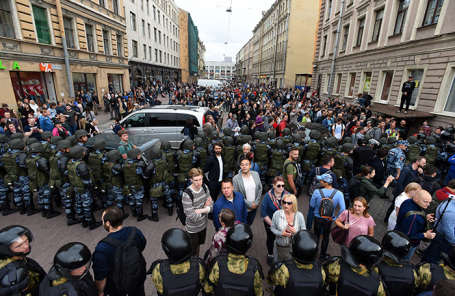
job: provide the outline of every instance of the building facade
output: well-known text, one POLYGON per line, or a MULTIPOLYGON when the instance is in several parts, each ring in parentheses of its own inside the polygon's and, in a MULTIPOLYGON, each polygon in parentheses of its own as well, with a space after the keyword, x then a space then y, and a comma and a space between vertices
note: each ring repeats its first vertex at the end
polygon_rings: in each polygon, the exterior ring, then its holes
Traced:
POLYGON ((234 61, 233 63, 231 58, 225 58, 225 61, 206 61, 205 64, 205 74, 204 78, 208 79, 227 80, 231 80, 234 78, 236 71, 236 64, 234 61))
POLYGON ((128 69, 128 54, 125 19, 122 0, 105 1, 29 0, 6 0, 1 2, 0 51, 0 80, 4 93, 2 101, 13 107, 20 101, 33 99, 39 105, 48 100, 55 102, 71 96, 80 91, 100 94, 109 88, 110 83, 115 90, 121 91, 129 88, 128 69), (69 62, 69 78, 65 64, 65 52, 63 48, 63 36, 65 36, 67 47, 66 57, 69 62))
POLYGON ((197 27, 195 26, 191 17, 191 14, 184 10, 180 9, 179 19, 180 29, 180 39, 181 49, 180 54, 181 60, 182 82, 187 83, 192 83, 197 81, 198 69, 198 40, 199 40, 197 27))
POLYGON ((146 81, 173 82, 180 81, 181 77, 180 65, 179 14, 179 9, 176 5, 173 0, 124 0, 126 19, 128 41, 130 76, 130 83, 133 85, 139 85, 146 81))
MULTIPOLYGON (((252 45, 247 47, 252 53, 252 61, 250 78, 245 78, 252 83, 259 83, 272 84, 282 87, 294 87, 296 84, 296 74, 312 74, 313 62, 320 5, 320 1, 308 0, 301 1, 293 0, 277 0, 268 11, 263 12, 262 18, 253 30, 252 45)), ((242 64, 238 68, 243 69, 247 69, 247 65, 242 64)), ((246 63, 244 59, 241 63, 246 63)))
POLYGON ((432 124, 452 124, 455 116, 455 20, 452 15, 455 10, 455 1, 431 0, 414 1, 406 0, 384 0, 380 1, 366 0, 346 0, 341 18, 341 1, 324 0, 321 7, 312 88, 319 91, 321 97, 337 97, 349 100, 354 99, 357 93, 368 92, 374 99, 375 106, 381 106, 385 109, 392 106, 397 107, 400 103, 402 85, 412 73, 417 86, 412 94, 411 110, 428 113, 429 117, 433 116, 432 124), (335 46, 338 22, 341 22, 339 37, 339 47, 335 46), (333 74, 331 69, 334 52, 337 54, 333 74))
POLYGON ((205 73, 205 56, 206 48, 202 41, 199 38, 198 41, 198 76, 200 77, 204 77, 205 73))
POLYGON ((254 83, 252 76, 252 70, 253 62, 252 64, 253 56, 253 38, 251 38, 242 48, 236 55, 236 73, 235 78, 239 81, 250 83, 254 83))

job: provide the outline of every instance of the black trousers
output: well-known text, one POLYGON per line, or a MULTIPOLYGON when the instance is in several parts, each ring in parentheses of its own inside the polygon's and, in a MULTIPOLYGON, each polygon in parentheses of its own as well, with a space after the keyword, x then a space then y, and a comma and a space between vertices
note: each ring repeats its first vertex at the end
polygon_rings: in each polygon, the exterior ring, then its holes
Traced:
POLYGON ((218 197, 221 190, 221 182, 215 181, 208 181, 207 184, 208 187, 210 192, 211 197, 214 203, 216 201, 218 197))
POLYGON ((402 95, 401 99, 400 106, 399 110, 401 111, 403 108, 404 103, 406 103, 405 111, 408 111, 411 100, 412 95, 411 97, 411 95, 404 96, 406 95, 402 95))
POLYGON ((323 237, 321 245, 321 250, 320 254, 322 255, 326 255, 327 250, 329 243, 329 239, 332 222, 322 218, 316 217, 314 217, 314 234, 318 240, 318 245, 320 237, 321 233, 321 229, 323 233, 323 237))
POLYGON ((270 226, 264 222, 263 222, 266 232, 266 244, 268 252, 268 255, 273 255, 273 252, 274 242, 276 238, 276 237, 270 229, 270 226))

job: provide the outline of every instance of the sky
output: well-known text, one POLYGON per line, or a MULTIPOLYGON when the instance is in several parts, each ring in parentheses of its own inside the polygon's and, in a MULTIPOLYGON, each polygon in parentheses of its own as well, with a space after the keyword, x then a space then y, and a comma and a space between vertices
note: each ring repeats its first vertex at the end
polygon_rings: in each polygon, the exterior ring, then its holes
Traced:
POLYGON ((187 11, 190 13, 194 23, 198 27, 199 37, 206 47, 205 61, 224 61, 224 56, 231 57, 234 63, 236 55, 239 51, 253 35, 252 31, 261 19, 262 15, 262 11, 267 11, 276 0, 174 0, 178 7, 187 11), (231 5, 232 2, 232 13, 225 12, 231 5))

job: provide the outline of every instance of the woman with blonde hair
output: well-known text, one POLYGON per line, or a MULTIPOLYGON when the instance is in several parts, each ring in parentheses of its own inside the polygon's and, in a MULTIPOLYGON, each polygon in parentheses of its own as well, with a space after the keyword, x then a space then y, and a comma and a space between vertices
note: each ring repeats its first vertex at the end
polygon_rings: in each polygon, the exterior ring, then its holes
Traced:
POLYGON ((373 237, 374 233, 374 228, 375 224, 374 220, 368 212, 368 205, 366 199, 362 197, 358 197, 353 200, 353 207, 342 212, 339 216, 335 221, 335 224, 339 227, 345 229, 349 229, 348 235, 344 243, 345 246, 349 246, 351 240, 360 235, 368 235, 373 237))
POLYGON ((416 196, 417 192, 421 190, 422 188, 418 183, 412 182, 405 187, 404 193, 403 191, 396 199, 395 199, 393 212, 390 214, 388 222, 388 230, 394 230, 401 205, 405 200, 413 198, 416 196))
POLYGON ((274 262, 282 261, 290 258, 292 236, 299 231, 306 228, 304 217, 302 213, 298 211, 297 198, 292 194, 286 194, 281 201, 282 205, 282 209, 276 211, 273 215, 271 227, 271 230, 276 236, 274 251, 274 262))

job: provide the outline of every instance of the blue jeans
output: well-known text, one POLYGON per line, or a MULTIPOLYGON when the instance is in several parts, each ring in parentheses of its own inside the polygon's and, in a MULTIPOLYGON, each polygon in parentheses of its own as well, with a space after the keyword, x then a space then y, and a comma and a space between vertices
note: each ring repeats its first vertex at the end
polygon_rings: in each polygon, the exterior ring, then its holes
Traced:
POLYGON ((439 253, 444 252, 448 254, 453 248, 450 244, 444 237, 443 235, 437 232, 436 236, 435 237, 431 242, 429 246, 424 252, 422 256, 422 262, 426 262, 431 263, 438 264, 441 259, 442 259, 439 253))
POLYGON ((70 135, 74 135, 76 131, 77 125, 69 125, 69 132, 72 134, 70 135))
POLYGON ((252 210, 247 213, 247 222, 246 224, 250 226, 253 224, 257 211, 257 207, 256 209, 252 210))
POLYGON ((314 216, 314 208, 310 206, 308 210, 306 226, 306 230, 307 228, 308 230, 312 228, 313 224, 314 216))

